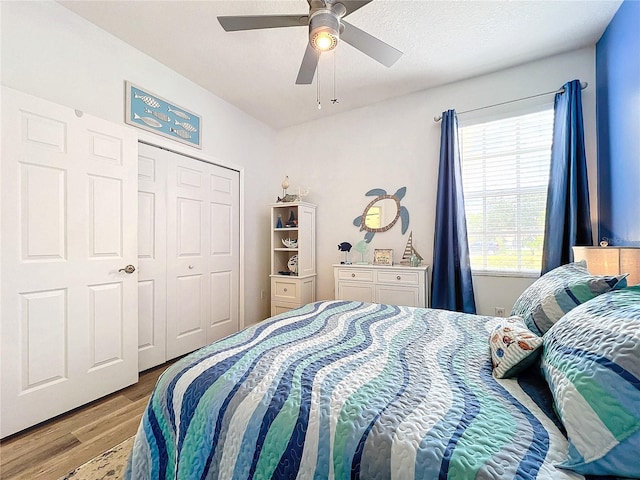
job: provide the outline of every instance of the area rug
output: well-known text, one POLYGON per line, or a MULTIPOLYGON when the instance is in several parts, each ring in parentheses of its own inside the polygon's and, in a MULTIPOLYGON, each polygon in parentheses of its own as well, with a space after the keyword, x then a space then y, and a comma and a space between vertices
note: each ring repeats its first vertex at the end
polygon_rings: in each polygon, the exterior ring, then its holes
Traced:
POLYGON ((60 479, 61 480, 118 480, 123 477, 129 455, 133 446, 134 437, 133 436, 118 445, 95 457, 60 479))

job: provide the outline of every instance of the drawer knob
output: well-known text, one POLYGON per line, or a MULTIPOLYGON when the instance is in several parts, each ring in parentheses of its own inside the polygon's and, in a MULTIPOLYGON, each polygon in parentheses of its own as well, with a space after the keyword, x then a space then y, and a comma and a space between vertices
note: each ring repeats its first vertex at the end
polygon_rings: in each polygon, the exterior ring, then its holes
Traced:
POLYGON ((355 276, 355 273, 353 273, 351 274, 352 278, 355 278, 356 274, 355 276))
POLYGON ((396 278, 398 279, 396 280, 401 280, 401 276, 398 275, 396 278))
POLYGON ((194 269, 194 265, 192 264, 191 263, 188 267, 188 269, 194 269))
POLYGON ((283 291, 286 292, 289 290, 286 288, 284 288, 283 291))

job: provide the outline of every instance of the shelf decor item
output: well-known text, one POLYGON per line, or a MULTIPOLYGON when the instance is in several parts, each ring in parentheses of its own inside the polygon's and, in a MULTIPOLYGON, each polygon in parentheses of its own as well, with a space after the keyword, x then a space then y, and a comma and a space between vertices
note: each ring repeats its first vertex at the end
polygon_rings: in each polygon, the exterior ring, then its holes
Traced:
POLYGON ((298 196, 291 194, 287 194, 286 192, 290 185, 289 178, 288 176, 285 176, 284 180, 282 181, 281 186, 283 190, 283 194, 282 197, 277 197, 277 202, 293 202, 297 201, 298 196))
POLYGON ((355 250, 361 254, 361 261, 355 263, 359 264, 367 264, 365 257, 366 253, 368 253, 368 244, 365 240, 361 240, 354 246, 355 250))
POLYGON ((296 275, 298 272, 298 256, 294 255, 289 259, 288 263, 288 267, 292 274, 296 275))
POLYGON ((345 256, 344 255, 344 260, 340 263, 343 264, 350 264, 353 262, 349 261, 349 253, 352 247, 352 245, 348 242, 343 242, 338 245, 338 250, 344 252, 345 256))
POLYGON ((202 117, 161 97, 141 88, 126 80, 125 85, 126 93, 125 123, 136 127, 197 148, 202 149, 201 140, 202 117))
POLYGON ((393 249, 374 249, 374 256, 373 265, 385 265, 389 266, 393 265, 392 257, 393 255, 393 249))
POLYGON ((290 213, 289 217, 285 226, 288 227, 297 227, 297 221, 293 210, 291 210, 290 213))
POLYGON ((282 244, 287 248, 297 248, 298 244, 298 242, 296 239, 286 238, 287 239, 282 239, 282 244))
POLYGON ((417 251, 413 246, 412 241, 412 233, 411 231, 402 257, 401 264, 407 264, 413 267, 419 266, 423 258, 417 251))

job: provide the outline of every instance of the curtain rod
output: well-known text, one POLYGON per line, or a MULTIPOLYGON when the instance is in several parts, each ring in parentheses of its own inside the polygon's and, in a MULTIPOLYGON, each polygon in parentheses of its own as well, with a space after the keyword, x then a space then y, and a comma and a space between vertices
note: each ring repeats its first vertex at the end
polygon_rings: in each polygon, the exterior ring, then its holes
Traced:
MULTIPOLYGON (((476 108, 460 112, 458 113, 461 114, 470 113, 476 111, 517 102, 530 99, 548 95, 560 93, 564 93, 565 89, 563 87, 557 90, 529 96, 494 104, 476 108)), ((587 88, 588 84, 587 82, 581 82, 581 89, 583 90, 587 88)), ((442 120, 442 116, 434 116, 434 122, 438 122, 442 120)))

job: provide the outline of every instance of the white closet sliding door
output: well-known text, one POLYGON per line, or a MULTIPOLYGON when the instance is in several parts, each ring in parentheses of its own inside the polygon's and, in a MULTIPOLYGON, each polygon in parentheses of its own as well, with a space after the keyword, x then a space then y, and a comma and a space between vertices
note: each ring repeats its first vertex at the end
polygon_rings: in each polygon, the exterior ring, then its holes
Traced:
POLYGON ((104 121, 2 86, 2 150, 1 183, 2 193, 1 306, 1 437, 6 436, 129 385, 137 381, 137 270, 124 270, 127 265, 136 266, 137 158, 137 138, 132 129, 104 121))
POLYGON ((211 243, 209 206, 208 197, 210 188, 208 180, 208 164, 165 151, 162 156, 167 159, 168 166, 167 205, 167 343, 167 357, 170 359, 204 346, 207 341, 207 321, 210 311, 207 299, 210 288, 207 259, 211 243))
POLYGON ((239 172, 210 164, 208 171, 209 181, 208 211, 209 215, 210 243, 206 258, 207 264, 206 270, 209 277, 209 293, 208 297, 209 313, 207 324, 207 344, 239 330, 239 247, 240 243, 239 228, 240 213, 239 208, 239 172))
POLYGON ((239 172, 154 147, 140 144, 140 185, 139 189, 140 259, 140 370, 145 369, 194 350, 236 331, 239 327, 239 172))
POLYGON ((166 207, 167 197, 166 193, 167 161, 159 156, 164 150, 139 143, 138 172, 138 261, 139 267, 138 300, 139 372, 166 362, 166 207))

